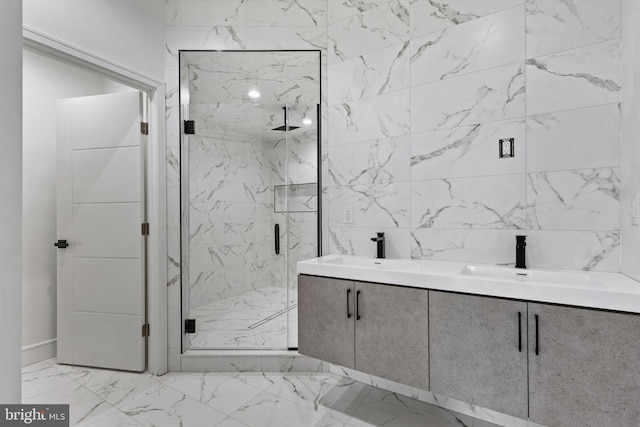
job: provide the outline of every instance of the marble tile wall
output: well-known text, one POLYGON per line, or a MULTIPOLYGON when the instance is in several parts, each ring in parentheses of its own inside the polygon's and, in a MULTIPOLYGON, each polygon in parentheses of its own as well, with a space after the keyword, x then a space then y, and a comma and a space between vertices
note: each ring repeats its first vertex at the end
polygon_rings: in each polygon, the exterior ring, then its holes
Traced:
POLYGON ((368 239, 377 231, 387 232, 387 255, 393 257, 465 261, 508 265, 515 263, 515 235, 528 234, 528 265, 532 267, 608 271, 619 271, 620 241, 620 2, 531 0, 451 1, 410 0, 389 2, 329 2, 329 94, 329 136, 324 179, 325 185, 328 251, 373 257, 376 247, 368 239), (498 159, 498 139, 515 138, 515 158, 498 159), (354 224, 344 222, 344 208, 354 208, 354 224))
POLYGON ((387 256, 513 264, 515 235, 528 234, 528 264, 533 267, 620 271, 620 61, 620 1, 576 0, 568 3, 551 0, 451 0, 443 3, 430 0, 332 0, 291 2, 286 0, 227 0, 215 2, 167 0, 166 65, 169 178, 168 189, 170 286, 179 286, 179 218, 177 192, 178 49, 320 49, 322 53, 323 157, 323 252, 374 256, 376 247, 368 239, 378 231, 387 232, 387 256), (515 138, 515 158, 498 159, 499 138, 515 138), (344 223, 344 207, 354 207, 354 223, 344 223))
MULTIPOLYGON (((296 50, 322 50, 322 87, 327 88, 326 50, 327 44, 327 20, 328 6, 326 1, 304 0, 295 2, 276 0, 224 0, 215 2, 194 0, 167 0, 165 10, 165 66, 168 167, 167 176, 168 249, 169 341, 169 370, 176 371, 181 370, 180 289, 181 285, 180 268, 181 264, 180 247, 180 188, 179 173, 180 169, 179 122, 180 111, 179 98, 179 63, 178 58, 180 50, 273 50, 277 49, 296 50)), ((309 232, 310 219, 307 214, 300 214, 291 220, 301 236, 309 232)), ((313 155, 302 137, 294 147, 293 154, 302 161, 313 155)), ((299 245, 295 240, 290 242, 283 240, 282 245, 294 246, 300 256, 307 257, 311 250, 307 245, 299 245)), ((305 182, 308 171, 304 168, 299 168, 292 173, 296 181, 305 182)), ((270 167, 279 160, 274 150, 268 158, 270 167)), ((283 278, 287 269, 294 268, 283 264, 279 272, 283 278)), ((273 241, 269 239, 269 250, 271 253, 273 241)))
POLYGON ((637 159, 640 158, 640 144, 638 140, 640 135, 640 91, 640 29, 636 24, 640 18, 640 2, 633 0, 622 0, 622 34, 621 41, 623 70, 622 68, 623 84, 621 120, 622 125, 621 148, 621 241, 624 248, 622 252, 622 272, 640 282, 640 265, 637 261, 640 257, 640 219, 638 215, 638 207, 640 207, 640 170, 637 159), (635 212, 635 218, 631 217, 635 212))
MULTIPOLYGON (((290 294, 290 305, 297 302, 296 261, 316 256, 317 250, 316 224, 317 212, 317 127, 304 123, 303 119, 317 117, 318 81, 317 53, 296 54, 292 52, 254 54, 249 61, 247 55, 190 53, 183 56, 182 88, 190 88, 181 95, 189 98, 188 112, 190 119, 196 122, 196 134, 186 139, 189 196, 189 259, 188 263, 190 316, 203 321, 194 311, 215 301, 224 300, 267 287, 289 287, 290 292, 283 292, 284 298, 273 307, 279 312, 290 294), (284 123, 282 104, 298 101, 287 110, 288 121, 297 127, 287 133, 272 129, 284 123), (247 88, 256 83, 261 90, 260 105, 243 100, 247 88), (277 255, 273 249, 273 224, 279 224, 282 251, 277 255)), ((191 339, 192 348, 200 348, 199 341, 191 339)), ((290 334, 297 339, 297 327, 290 334)))
MULTIPOLYGON (((247 141, 227 135, 207 136, 204 129, 199 129, 197 136, 190 137, 189 171, 190 181, 190 213, 189 217, 190 237, 190 260, 189 265, 190 287, 190 307, 195 308, 222 299, 231 297, 266 286, 285 286, 276 271, 277 261, 273 259, 271 225, 274 219, 273 198, 273 188, 270 165, 267 159, 268 148, 260 141, 247 141)), ((197 120, 198 105, 191 105, 191 118, 197 120)))

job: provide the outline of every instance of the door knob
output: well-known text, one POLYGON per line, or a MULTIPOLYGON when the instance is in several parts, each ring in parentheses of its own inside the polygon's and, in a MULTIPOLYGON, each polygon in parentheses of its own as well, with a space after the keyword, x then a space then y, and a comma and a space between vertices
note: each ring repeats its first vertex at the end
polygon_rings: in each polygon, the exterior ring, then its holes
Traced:
POLYGON ((67 248, 69 245, 67 241, 68 240, 59 240, 53 245, 60 249, 63 248, 67 248))

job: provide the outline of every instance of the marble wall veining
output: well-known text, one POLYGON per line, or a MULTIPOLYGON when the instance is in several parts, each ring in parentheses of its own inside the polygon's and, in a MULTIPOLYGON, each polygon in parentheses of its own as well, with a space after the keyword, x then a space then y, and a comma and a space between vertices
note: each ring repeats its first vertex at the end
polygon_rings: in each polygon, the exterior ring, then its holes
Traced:
POLYGON ((449 260, 509 265, 515 263, 515 235, 526 234, 529 267, 608 271, 620 271, 620 95, 621 87, 620 32, 620 2, 531 0, 447 1, 414 0, 390 2, 329 2, 329 92, 328 97, 329 135, 325 184, 328 251, 374 257, 376 246, 368 241, 375 231, 387 232, 387 255, 392 257, 449 260), (498 159, 498 139, 515 138, 515 158, 498 159), (344 222, 343 209, 354 207, 354 224, 344 222))
MULTIPOLYGON (((272 314, 297 303, 297 278, 295 267, 298 260, 316 256, 318 249, 316 237, 318 160, 317 104, 319 100, 319 51, 218 52, 186 51, 180 52, 180 96, 183 118, 195 121, 195 134, 183 137, 181 150, 183 250, 182 254, 183 280, 188 283, 188 311, 203 330, 207 327, 204 314, 213 303, 264 289, 283 288, 280 300, 271 298, 272 314), (274 227, 279 227, 280 251, 274 251, 274 227), (248 95, 249 90, 259 90, 257 99, 248 95), (292 128, 286 132, 282 132, 285 122, 292 128)), ((265 341, 264 346, 294 346, 297 341, 296 321, 290 313, 282 318, 292 325, 288 342, 265 341)), ((209 340, 191 338, 191 348, 207 347, 209 340)), ((214 316, 213 321, 224 322, 214 316)))
MULTIPOLYGON (((200 128, 196 137, 190 137, 198 142, 190 145, 189 162, 190 204, 189 215, 190 236, 189 261, 190 289, 190 306, 194 308, 217 300, 239 295, 245 292, 269 285, 285 285, 275 281, 274 272, 277 260, 272 259, 270 226, 273 219, 273 202, 270 172, 265 157, 266 150, 261 141, 248 141, 228 135, 204 136, 200 128)), ((198 106, 190 105, 191 117, 200 123, 195 112, 198 106)))
MULTIPOLYGON (((307 0, 294 2, 277 0, 227 0, 219 1, 167 0, 165 10, 165 80, 167 87, 166 114, 167 123, 168 177, 167 188, 169 279, 168 285, 169 299, 169 370, 180 370, 181 335, 180 324, 180 264, 180 232, 179 131, 179 67, 178 58, 180 50, 322 50, 321 86, 327 88, 326 54, 327 40, 327 3, 323 1, 307 0)), ((314 222, 308 215, 295 213, 290 216, 290 224, 300 236, 310 232, 309 224, 314 222)), ((309 154, 308 144, 303 139, 293 143, 293 152, 301 164, 309 154)), ((286 243, 302 257, 308 257, 313 249, 294 241, 286 243)), ((274 151, 269 162, 279 162, 274 151)), ((293 269, 295 265, 283 266, 282 272, 293 269)), ((303 179, 302 167, 298 174, 303 179)))
POLYGON ((576 0, 569 3, 550 0, 451 0, 444 2, 429 0, 324 0, 320 1, 258 0, 229 0, 219 1, 167 0, 165 50, 169 171, 168 185, 170 286, 179 286, 179 264, 178 159, 178 50, 183 49, 320 49, 322 65, 323 252, 375 256, 375 245, 369 240, 378 230, 387 233, 387 256, 513 265, 516 234, 527 234, 527 260, 530 267, 606 271, 620 271, 620 156, 621 28, 620 1, 576 0), (498 159, 498 139, 515 138, 515 158, 498 159), (344 223, 344 207, 354 209, 354 223, 344 223))

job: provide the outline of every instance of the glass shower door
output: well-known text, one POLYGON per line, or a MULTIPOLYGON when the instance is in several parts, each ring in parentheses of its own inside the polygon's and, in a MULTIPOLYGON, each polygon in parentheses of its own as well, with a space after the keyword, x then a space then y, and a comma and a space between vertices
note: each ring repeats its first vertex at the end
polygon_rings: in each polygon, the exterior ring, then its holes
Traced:
POLYGON ((288 228, 287 268, 288 336, 288 348, 298 348, 297 287, 297 280, 296 263, 301 260, 317 257, 318 251, 318 163, 318 141, 319 135, 317 122, 319 114, 317 105, 306 105, 296 104, 288 107, 289 122, 300 127, 287 133, 287 194, 288 228))
POLYGON ((314 51, 290 52, 195 52, 181 52, 180 77, 181 119, 194 122, 195 133, 181 135, 182 249, 182 309, 185 328, 183 351, 189 349, 284 349, 297 347, 297 288, 296 261, 317 255, 317 162, 318 152, 317 103, 319 99, 319 53, 314 51))
POLYGON ((189 209, 189 252, 190 318, 196 319, 196 332, 190 336, 190 348, 213 349, 287 349, 287 294, 286 279, 287 251, 287 211, 277 209, 276 204, 287 205, 287 195, 275 191, 287 180, 286 143, 286 131, 273 130, 274 115, 282 116, 282 106, 230 102, 199 106, 191 102, 190 115, 198 125, 196 135, 190 136, 189 155, 190 204, 189 209), (216 117, 210 122, 207 117, 216 117))

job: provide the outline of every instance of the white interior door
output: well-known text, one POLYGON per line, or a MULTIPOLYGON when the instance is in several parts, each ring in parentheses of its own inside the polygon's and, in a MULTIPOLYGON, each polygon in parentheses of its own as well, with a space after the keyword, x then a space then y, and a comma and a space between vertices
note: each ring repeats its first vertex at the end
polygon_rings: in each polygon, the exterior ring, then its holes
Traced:
POLYGON ((57 237, 58 270, 57 277, 57 360, 61 363, 136 371, 145 370, 145 339, 142 332, 145 321, 145 239, 140 229, 145 217, 144 204, 144 161, 143 136, 140 130, 142 103, 139 91, 59 100, 57 122, 58 166, 57 237), (60 240, 67 240, 67 248, 60 240))

